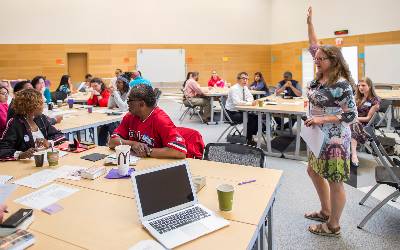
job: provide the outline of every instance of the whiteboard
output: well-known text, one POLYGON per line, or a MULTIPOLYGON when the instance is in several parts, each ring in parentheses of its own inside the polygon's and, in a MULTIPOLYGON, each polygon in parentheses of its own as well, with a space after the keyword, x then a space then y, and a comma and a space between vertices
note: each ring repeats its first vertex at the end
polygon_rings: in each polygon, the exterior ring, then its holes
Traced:
POLYGON ((182 82, 186 79, 185 54, 185 49, 137 49, 137 70, 141 71, 143 78, 147 79, 154 83, 155 82, 182 82))
POLYGON ((375 83, 400 83, 400 73, 399 75, 400 67, 399 59, 400 57, 400 44, 395 44, 391 45, 387 45, 365 46, 365 76, 369 77, 375 83))
POLYGON ((309 83, 314 79, 314 68, 315 70, 313 58, 311 54, 308 49, 302 49, 302 84, 303 82, 302 88, 302 92, 303 96, 306 96, 306 88, 309 83))
POLYGON ((341 50, 343 56, 349 67, 350 72, 352 77, 356 84, 357 82, 358 84, 358 47, 356 46, 353 46, 349 47, 342 47, 341 50))
MULTIPOLYGON (((302 70, 303 90, 303 94, 305 93, 304 89, 309 82, 314 79, 314 62, 312 57, 311 54, 308 49, 303 49, 302 52, 302 70)), ((344 58, 348 65, 352 75, 353 79, 357 84, 358 80, 358 47, 356 46, 353 46, 349 47, 342 47, 341 50, 342 53, 344 58)))

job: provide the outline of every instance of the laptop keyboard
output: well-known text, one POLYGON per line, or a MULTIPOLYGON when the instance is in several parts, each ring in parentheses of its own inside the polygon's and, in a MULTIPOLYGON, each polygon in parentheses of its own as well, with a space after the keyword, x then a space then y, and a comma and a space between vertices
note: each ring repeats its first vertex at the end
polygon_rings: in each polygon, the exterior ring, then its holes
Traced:
POLYGON ((199 207, 194 207, 183 211, 182 212, 171 215, 158 220, 150 222, 149 224, 161 234, 183 226, 193 222, 207 217, 211 215, 210 214, 199 207))

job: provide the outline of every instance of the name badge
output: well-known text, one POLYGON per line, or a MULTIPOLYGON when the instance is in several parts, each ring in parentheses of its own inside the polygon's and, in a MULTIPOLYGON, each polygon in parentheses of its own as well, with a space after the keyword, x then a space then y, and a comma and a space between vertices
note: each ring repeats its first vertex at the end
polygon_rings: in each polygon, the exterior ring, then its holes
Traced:
POLYGON ((372 103, 371 105, 371 102, 366 102, 365 101, 364 106, 371 107, 372 103))
POLYGON ((28 135, 24 135, 24 141, 27 142, 29 141, 29 136, 28 135))

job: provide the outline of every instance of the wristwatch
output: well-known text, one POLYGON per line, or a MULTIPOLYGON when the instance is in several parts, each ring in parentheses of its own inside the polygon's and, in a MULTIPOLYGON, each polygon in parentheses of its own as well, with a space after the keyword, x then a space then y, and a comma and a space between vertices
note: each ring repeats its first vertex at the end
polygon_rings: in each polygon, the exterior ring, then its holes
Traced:
POLYGON ((146 155, 148 156, 146 157, 150 157, 150 156, 153 150, 154 149, 150 147, 149 150, 146 155))

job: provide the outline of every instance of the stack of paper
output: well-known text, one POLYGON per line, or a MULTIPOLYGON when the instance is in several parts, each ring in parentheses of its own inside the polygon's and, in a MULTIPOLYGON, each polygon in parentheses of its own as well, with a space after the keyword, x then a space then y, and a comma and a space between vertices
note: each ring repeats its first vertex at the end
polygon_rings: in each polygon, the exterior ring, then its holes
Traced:
POLYGON ((80 189, 65 186, 58 184, 52 184, 46 187, 14 200, 14 202, 19 203, 25 206, 40 210, 50 205, 55 203, 60 200, 71 195, 80 189))
POLYGON ((9 180, 13 178, 13 176, 5 175, 0 175, 0 184, 4 184, 8 182, 9 180))
POLYGON ((23 178, 14 181, 15 184, 32 188, 36 188, 35 189, 50 183, 54 181, 55 179, 59 178, 60 174, 59 172, 52 170, 48 170, 46 169, 23 178))

